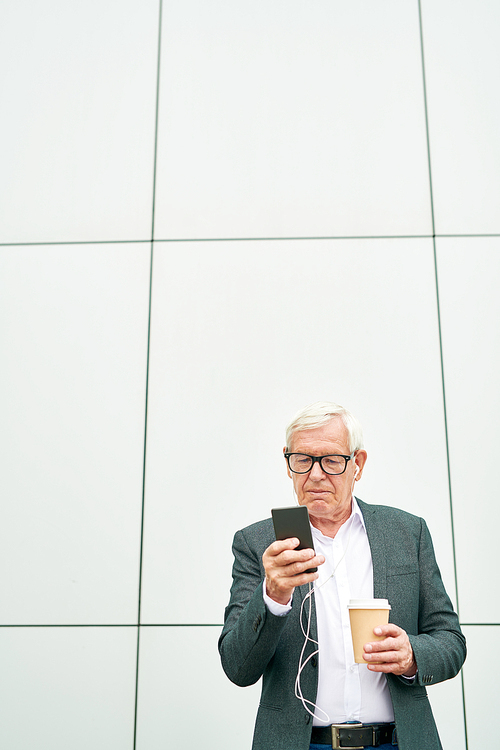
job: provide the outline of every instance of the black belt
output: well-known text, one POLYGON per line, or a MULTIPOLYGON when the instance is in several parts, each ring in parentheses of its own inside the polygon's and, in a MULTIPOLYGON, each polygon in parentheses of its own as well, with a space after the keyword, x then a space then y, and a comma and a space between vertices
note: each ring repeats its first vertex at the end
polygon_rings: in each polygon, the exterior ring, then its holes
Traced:
POLYGON ((384 744, 392 743, 395 726, 394 722, 385 724, 375 724, 371 725, 355 724, 335 724, 325 727, 313 727, 311 739, 311 743, 330 745, 335 750, 342 750, 342 748, 346 748, 362 750, 365 747, 377 747, 384 744))

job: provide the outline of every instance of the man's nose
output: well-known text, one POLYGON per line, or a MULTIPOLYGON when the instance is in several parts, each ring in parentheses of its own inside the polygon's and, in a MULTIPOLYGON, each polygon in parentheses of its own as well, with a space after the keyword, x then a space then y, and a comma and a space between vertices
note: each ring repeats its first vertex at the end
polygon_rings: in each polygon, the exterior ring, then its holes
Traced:
POLYGON ((311 469, 309 474, 312 479, 321 479, 324 477, 325 473, 321 467, 320 462, 316 461, 313 465, 311 469))

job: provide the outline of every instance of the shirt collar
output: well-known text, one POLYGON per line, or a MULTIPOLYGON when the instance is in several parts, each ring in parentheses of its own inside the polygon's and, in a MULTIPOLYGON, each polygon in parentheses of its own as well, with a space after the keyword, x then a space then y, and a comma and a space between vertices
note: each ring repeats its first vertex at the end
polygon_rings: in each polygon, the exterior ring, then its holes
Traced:
MULTIPOLYGON (((360 508, 357 502, 355 497, 353 495, 352 502, 352 507, 351 514, 347 520, 343 525, 342 528, 350 523, 355 524, 360 524, 365 532, 366 534, 366 528, 364 518, 360 508)), ((331 537, 325 537, 322 532, 311 524, 311 529, 314 537, 319 540, 327 540, 332 541, 331 537)))
POLYGON ((364 530, 366 531, 366 527, 363 515, 355 497, 353 495, 353 499, 352 504, 353 510, 351 516, 352 517, 354 516, 358 518, 364 530))

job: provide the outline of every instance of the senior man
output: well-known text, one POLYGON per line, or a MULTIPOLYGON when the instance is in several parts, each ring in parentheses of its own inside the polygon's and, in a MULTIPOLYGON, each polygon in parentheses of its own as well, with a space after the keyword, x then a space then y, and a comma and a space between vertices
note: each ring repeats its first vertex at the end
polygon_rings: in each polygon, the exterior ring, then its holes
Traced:
POLYGON ((353 497, 353 485, 362 478, 367 456, 359 423, 345 408, 323 401, 304 408, 288 426, 284 454, 298 503, 308 508, 315 550, 297 550, 298 539, 275 540, 271 518, 236 532, 233 545, 233 583, 219 644, 223 668, 230 679, 240 687, 253 684, 263 677, 262 693, 254 731, 253 750, 325 750, 329 748, 380 748, 386 750, 438 750, 441 746, 425 687, 456 676, 465 660, 466 648, 456 615, 444 588, 425 520, 391 507, 367 504, 353 497), (374 598, 387 598, 391 606, 390 622, 375 629, 374 634, 383 638, 364 645, 365 664, 354 663, 347 605, 350 599, 374 598))

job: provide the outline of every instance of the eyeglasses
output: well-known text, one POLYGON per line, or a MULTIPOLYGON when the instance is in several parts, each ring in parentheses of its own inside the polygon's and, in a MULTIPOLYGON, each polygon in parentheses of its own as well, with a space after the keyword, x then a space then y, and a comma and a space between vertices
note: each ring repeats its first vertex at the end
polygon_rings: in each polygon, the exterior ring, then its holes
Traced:
POLYGON ((297 453, 284 453, 290 469, 293 473, 304 474, 312 470, 314 463, 318 462, 322 470, 326 473, 332 475, 339 475, 345 473, 347 466, 347 462, 353 458, 356 452, 355 450, 349 455, 339 455, 311 456, 307 454, 297 453))

